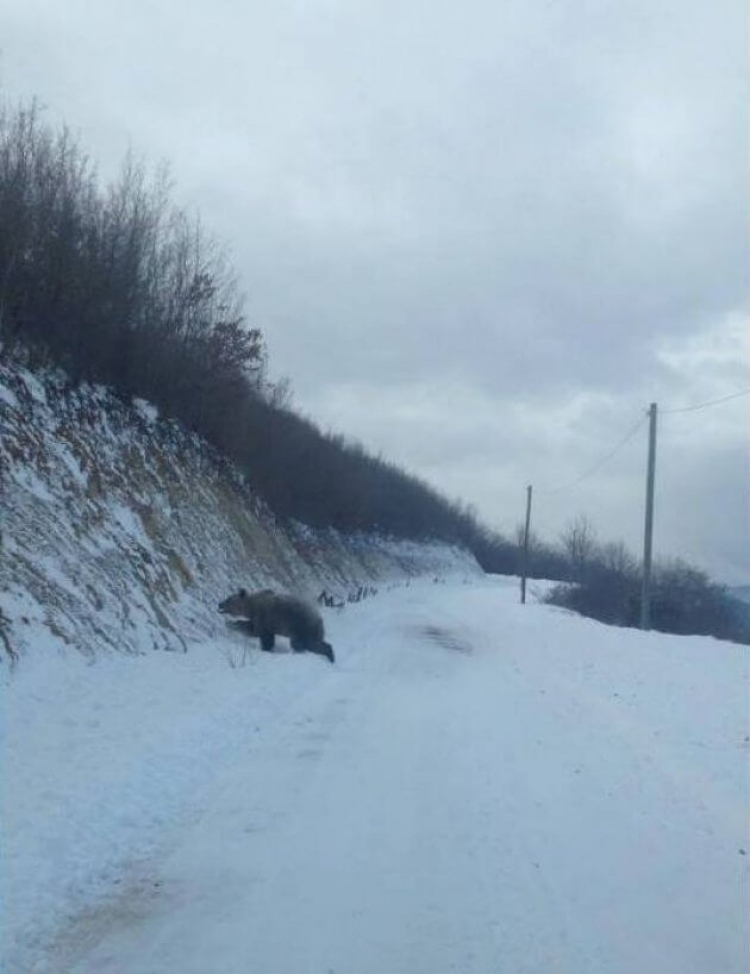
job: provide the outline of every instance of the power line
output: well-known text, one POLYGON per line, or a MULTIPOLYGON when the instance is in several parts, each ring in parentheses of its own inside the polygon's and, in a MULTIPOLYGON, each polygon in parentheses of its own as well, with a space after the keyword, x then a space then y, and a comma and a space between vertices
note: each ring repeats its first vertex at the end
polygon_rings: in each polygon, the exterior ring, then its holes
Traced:
POLYGON ((549 490, 543 491, 546 494, 554 494, 574 487, 595 474, 625 446, 635 435, 645 423, 649 414, 644 414, 635 425, 616 446, 592 467, 584 472, 581 476, 571 482, 549 490))
POLYGON ((661 414, 675 414, 695 411, 732 400, 744 396, 750 395, 750 387, 723 397, 709 401, 681 408, 665 409, 660 410, 661 414))
MULTIPOLYGON (((592 467, 588 469, 572 482, 549 489, 542 489, 541 493, 545 495, 555 494, 573 488, 595 474, 625 446, 636 434, 649 416, 648 411, 633 427, 613 449, 603 457, 592 467)), ((746 388, 719 398, 685 407, 660 410, 660 413, 669 415, 696 411, 716 405, 745 396, 750 395, 750 388, 746 388)))

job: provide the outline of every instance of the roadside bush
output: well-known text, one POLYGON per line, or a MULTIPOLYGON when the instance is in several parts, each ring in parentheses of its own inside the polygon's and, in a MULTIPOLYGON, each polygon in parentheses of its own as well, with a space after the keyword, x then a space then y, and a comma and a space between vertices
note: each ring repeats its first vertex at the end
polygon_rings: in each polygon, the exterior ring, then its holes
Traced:
POLYGON ((680 560, 674 560, 659 566, 654 576, 651 610, 653 628, 663 631, 684 634, 704 634, 742 642, 750 642, 750 619, 747 609, 740 615, 734 600, 727 592, 725 587, 712 582, 705 573, 680 560))
MULTIPOLYGON (((710 635, 735 642, 750 643, 750 613, 747 606, 732 597, 723 586, 710 581, 706 574, 682 561, 677 560, 655 565, 652 573, 651 628, 658 631, 680 634, 710 635)), ((584 581, 555 587, 547 596, 546 601, 609 624, 631 627, 638 627, 640 618, 642 575, 634 560, 621 545, 609 545, 597 551, 589 565, 584 581)))

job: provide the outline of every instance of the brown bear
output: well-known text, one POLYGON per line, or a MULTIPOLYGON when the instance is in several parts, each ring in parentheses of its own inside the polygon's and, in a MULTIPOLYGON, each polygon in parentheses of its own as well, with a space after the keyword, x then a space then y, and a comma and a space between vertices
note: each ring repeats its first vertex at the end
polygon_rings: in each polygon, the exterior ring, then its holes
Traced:
POLYGON ((296 652, 308 651, 322 655, 334 663, 334 654, 331 645, 324 640, 324 626, 322 618, 315 608, 293 596, 275 593, 268 588, 251 594, 242 588, 219 604, 219 612, 242 620, 239 626, 246 634, 260 638, 262 651, 273 651, 276 634, 289 638, 292 649, 296 652))

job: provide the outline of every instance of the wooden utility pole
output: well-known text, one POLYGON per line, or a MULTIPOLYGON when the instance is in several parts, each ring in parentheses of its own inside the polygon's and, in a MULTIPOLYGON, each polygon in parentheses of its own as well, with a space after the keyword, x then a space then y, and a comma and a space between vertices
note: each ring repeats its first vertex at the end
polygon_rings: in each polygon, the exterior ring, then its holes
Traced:
POLYGON ((655 461, 656 447, 657 403, 651 403, 649 411, 649 437, 645 518, 642 593, 640 627, 644 630, 650 630, 650 599, 654 502, 655 461))
POLYGON ((525 525, 523 544, 523 556, 521 586, 521 603, 525 605, 526 599, 526 585, 528 569, 529 542, 530 534, 531 500, 532 502, 532 485, 527 485, 527 501, 525 525))

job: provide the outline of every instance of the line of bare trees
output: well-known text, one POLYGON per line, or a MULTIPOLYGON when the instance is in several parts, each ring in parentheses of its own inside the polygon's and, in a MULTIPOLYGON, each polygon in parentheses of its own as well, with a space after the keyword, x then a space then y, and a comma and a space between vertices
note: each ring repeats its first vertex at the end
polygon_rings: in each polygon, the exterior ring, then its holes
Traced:
POLYGON ((446 500, 426 484, 340 436, 325 433, 285 405, 285 389, 267 382, 265 344, 260 330, 247 324, 236 278, 220 247, 204 233, 200 224, 171 203, 169 180, 164 172, 152 176, 130 155, 116 180, 104 188, 78 141, 67 129, 52 130, 35 103, 15 109, 0 109, 0 356, 34 365, 61 366, 74 384, 84 380, 105 383, 123 397, 144 397, 200 435, 239 465, 252 486, 279 516, 344 531, 377 531, 410 538, 439 537, 493 554, 494 570, 515 570, 513 547, 488 533, 465 506, 446 500))

